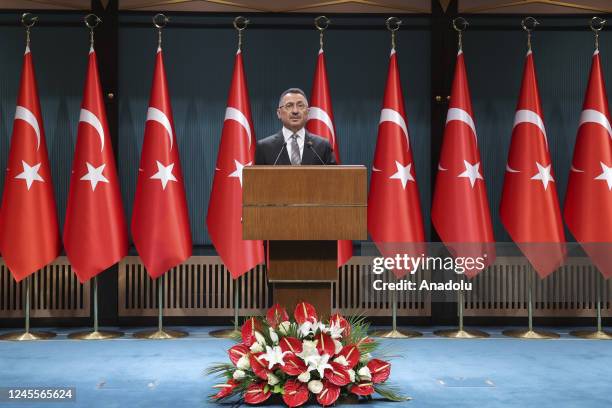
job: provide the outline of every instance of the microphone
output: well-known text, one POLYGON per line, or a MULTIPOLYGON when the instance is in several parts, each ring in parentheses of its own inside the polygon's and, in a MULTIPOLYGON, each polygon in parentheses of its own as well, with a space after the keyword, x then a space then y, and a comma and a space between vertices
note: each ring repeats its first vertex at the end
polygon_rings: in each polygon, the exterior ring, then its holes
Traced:
POLYGON ((323 161, 319 154, 316 151, 313 146, 313 142, 308 140, 307 145, 314 153, 319 160, 323 165, 327 165, 327 163, 323 161))
POLYGON ((274 165, 276 165, 282 153, 286 146, 287 142, 284 142, 281 149, 280 150, 273 164, 274 165))

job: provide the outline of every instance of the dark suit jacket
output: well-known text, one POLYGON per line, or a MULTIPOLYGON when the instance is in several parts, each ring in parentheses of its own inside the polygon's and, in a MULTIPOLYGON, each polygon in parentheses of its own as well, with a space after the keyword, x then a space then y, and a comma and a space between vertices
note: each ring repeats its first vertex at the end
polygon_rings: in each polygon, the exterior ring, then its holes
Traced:
MULTIPOLYGON (((291 165, 291 163, 286 146, 283 149, 284 138, 282 130, 275 134, 258 141, 256 146, 255 165, 273 165, 276 159, 279 154, 277 165, 291 165)), ((324 164, 335 165, 335 157, 328 141, 321 137, 306 131, 304 148, 302 156, 302 165, 320 165, 324 164), (313 149, 317 152, 321 160, 314 154, 313 149), (312 148, 308 147, 311 142, 312 148)))

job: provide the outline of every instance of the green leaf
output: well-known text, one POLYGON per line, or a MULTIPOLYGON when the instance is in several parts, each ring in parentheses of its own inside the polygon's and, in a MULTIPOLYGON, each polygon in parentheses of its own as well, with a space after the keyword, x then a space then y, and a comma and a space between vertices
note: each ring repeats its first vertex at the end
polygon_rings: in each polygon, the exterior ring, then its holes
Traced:
POLYGON ((395 402, 399 402, 411 400, 411 398, 406 396, 402 395, 397 387, 392 385, 374 384, 374 390, 380 395, 387 400, 395 402))

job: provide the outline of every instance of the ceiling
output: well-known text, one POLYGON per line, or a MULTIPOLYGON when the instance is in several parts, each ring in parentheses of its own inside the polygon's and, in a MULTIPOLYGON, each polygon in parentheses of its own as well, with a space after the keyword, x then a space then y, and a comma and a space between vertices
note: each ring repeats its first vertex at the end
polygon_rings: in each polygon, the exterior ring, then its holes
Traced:
MULTIPOLYGON (((333 13, 431 13, 431 0, 260 0, 119 0, 120 10, 142 11, 193 12, 264 12, 333 13)), ((457 0, 460 13, 485 13, 547 14, 612 13, 612 0, 568 0, 564 1, 552 0, 457 0)), ((2 0, 1 9, 29 10, 33 9, 48 10, 89 10, 91 0, 2 0)), ((437 0, 445 10, 452 0, 437 0)), ((104 5, 109 0, 101 0, 104 5)))

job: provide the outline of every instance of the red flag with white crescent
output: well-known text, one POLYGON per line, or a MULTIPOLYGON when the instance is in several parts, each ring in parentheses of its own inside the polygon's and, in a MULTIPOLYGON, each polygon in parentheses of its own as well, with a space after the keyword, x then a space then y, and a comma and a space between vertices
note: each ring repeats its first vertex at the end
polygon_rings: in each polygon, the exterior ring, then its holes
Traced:
POLYGON ((236 53, 234 69, 225 115, 207 216, 207 224, 212 243, 233 278, 237 278, 264 261, 263 245, 262 241, 242 240, 242 176, 243 168, 254 163, 256 141, 252 123, 250 105, 241 51, 236 53))
POLYGON ((127 230, 113 151, 99 77, 96 54, 92 47, 89 54, 88 68, 78 126, 76 146, 69 192, 63 238, 67 256, 80 282, 84 282, 121 260, 127 253, 128 244, 127 237, 127 230))
MULTIPOLYGON (((331 100, 331 95, 327 78, 325 57, 323 49, 320 49, 318 55, 311 95, 308 119, 306 125, 306 129, 310 132, 325 138, 328 140, 334 152, 336 163, 340 164, 340 157, 331 100)), ((338 242, 338 268, 343 265, 353 256, 353 245, 351 240, 342 240, 338 242)))
MULTIPOLYGON (((424 233, 419 193, 415 173, 415 168, 410 143, 396 53, 394 48, 391 52, 388 74, 378 129, 378 134, 372 170, 368 200, 368 231, 382 254, 386 256, 391 256, 401 252, 420 257, 424 248, 424 233)), ((399 276, 409 271, 393 271, 399 276)))
MULTIPOLYGON (((488 265, 495 260, 494 238, 485 181, 482 168, 463 52, 459 51, 457 58, 456 65, 439 164, 432 204, 432 221, 440 238, 457 257, 483 257, 488 265)), ((473 276, 482 270, 476 268, 466 271, 466 275, 473 276)))
POLYGON ((174 129, 173 118, 161 47, 157 52, 152 88, 148 108, 132 218, 131 229, 135 246, 151 278, 157 278, 175 266, 185 261, 192 253, 192 241, 187 204, 176 136, 174 129))
POLYGON ((567 189, 564 210, 564 217, 571 232, 603 275, 607 277, 612 276, 612 130, 607 97, 600 59, 599 50, 593 55, 590 75, 582 110, 567 189))
POLYGON ((54 193, 35 75, 30 48, 26 47, 8 160, 8 166, 6 171, 2 205, 0 212, 0 249, 5 263, 13 275, 16 281, 20 281, 53 261, 60 253, 60 241, 54 193))
POLYGON ((526 56, 521 89, 515 115, 511 141, 504 181, 500 212, 501 219, 505 228, 539 275, 544 278, 558 268, 564 261, 566 256, 565 239, 549 148, 548 138, 544 124, 534 64, 533 54, 530 50, 526 56))

